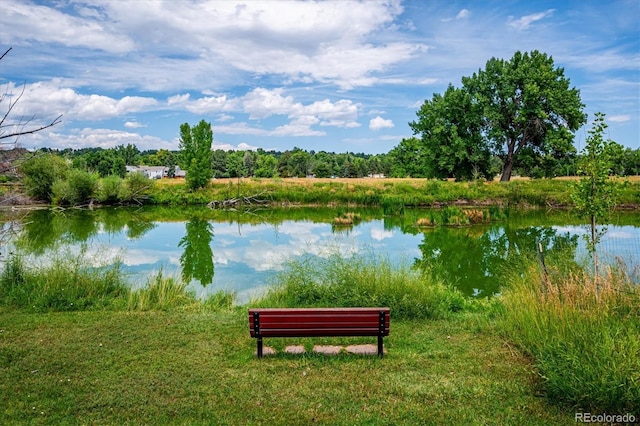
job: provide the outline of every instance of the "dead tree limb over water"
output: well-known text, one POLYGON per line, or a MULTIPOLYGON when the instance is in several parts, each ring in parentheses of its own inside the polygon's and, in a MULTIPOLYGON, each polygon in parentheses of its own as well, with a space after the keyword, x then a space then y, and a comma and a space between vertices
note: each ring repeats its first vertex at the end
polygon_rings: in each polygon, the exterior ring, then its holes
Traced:
POLYGON ((269 204, 271 201, 260 197, 266 193, 264 192, 249 196, 242 196, 235 198, 231 198, 223 200, 214 200, 208 203, 207 206, 213 209, 231 209, 236 208, 240 206, 263 206, 269 204))

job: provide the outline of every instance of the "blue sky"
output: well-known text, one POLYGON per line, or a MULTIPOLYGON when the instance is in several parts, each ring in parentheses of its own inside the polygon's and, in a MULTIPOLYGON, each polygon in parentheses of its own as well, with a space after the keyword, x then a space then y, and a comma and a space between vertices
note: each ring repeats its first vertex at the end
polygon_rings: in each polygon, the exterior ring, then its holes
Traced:
MULTIPOLYGON (((20 138, 19 144, 26 148, 109 147, 131 143, 142 149, 178 149, 179 125, 185 122, 195 124, 202 119, 212 123, 215 148, 285 150, 295 147, 315 151, 386 153, 411 133, 409 125, 423 101, 483 67, 491 57, 509 59, 516 50, 529 51, 536 49, 553 56, 556 66, 563 67, 573 86, 579 89, 590 120, 598 110, 607 114, 608 137, 634 150, 640 147, 640 3, 636 0, 502 1, 194 1, 0 0, 0 50, 13 49, 0 63, 0 83, 3 93, 19 94, 25 84, 25 91, 10 117, 35 117, 33 123, 50 120, 63 113, 62 123, 46 131, 20 138)), ((576 132, 575 145, 582 149, 590 124, 576 132)), ((1 111, 4 115, 10 98, 5 96, 1 111)))

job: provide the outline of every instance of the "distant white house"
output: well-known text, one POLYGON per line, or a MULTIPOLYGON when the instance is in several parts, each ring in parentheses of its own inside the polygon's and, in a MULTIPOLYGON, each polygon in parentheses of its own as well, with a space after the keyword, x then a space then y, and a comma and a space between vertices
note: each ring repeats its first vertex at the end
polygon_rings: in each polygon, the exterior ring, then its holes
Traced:
POLYGON ((168 168, 164 166, 126 166, 127 172, 136 172, 144 174, 147 178, 154 179, 160 179, 167 176, 168 168))
POLYGON ((128 165, 124 167, 126 167, 126 171, 127 173, 140 172, 140 171, 139 167, 135 166, 130 166, 128 165))
POLYGON ((174 177, 176 178, 180 178, 184 179, 186 175, 186 171, 181 169, 179 166, 175 166, 174 177))
MULTIPOLYGON (((159 179, 168 177, 169 168, 165 166, 126 166, 127 173, 136 172, 144 174, 147 178, 154 179, 159 179)), ((186 172, 179 167, 175 166, 174 176, 177 178, 183 178, 186 176, 186 172)))

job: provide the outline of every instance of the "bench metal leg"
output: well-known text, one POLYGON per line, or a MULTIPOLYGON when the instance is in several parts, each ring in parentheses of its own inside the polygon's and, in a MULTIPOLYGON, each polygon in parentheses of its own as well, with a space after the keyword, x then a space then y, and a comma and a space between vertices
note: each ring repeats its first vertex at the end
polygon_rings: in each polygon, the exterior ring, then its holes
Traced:
POLYGON ((263 344, 262 337, 258 337, 257 340, 257 356, 258 358, 262 358, 263 354, 263 344))
POLYGON ((378 326, 379 324, 378 343, 378 355, 381 359, 383 356, 383 338, 385 330, 385 311, 380 309, 379 314, 379 319, 378 326))

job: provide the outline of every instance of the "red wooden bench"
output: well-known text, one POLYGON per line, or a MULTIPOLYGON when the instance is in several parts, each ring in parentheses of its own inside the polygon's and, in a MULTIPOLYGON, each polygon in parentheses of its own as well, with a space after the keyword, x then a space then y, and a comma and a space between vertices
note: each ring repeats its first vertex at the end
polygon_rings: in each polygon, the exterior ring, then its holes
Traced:
POLYGON ((249 325, 251 338, 257 338, 257 356, 262 358, 263 350, 263 338, 280 337, 315 337, 354 336, 378 336, 378 356, 383 357, 383 337, 389 335, 390 319, 390 308, 277 308, 249 309, 249 325))

